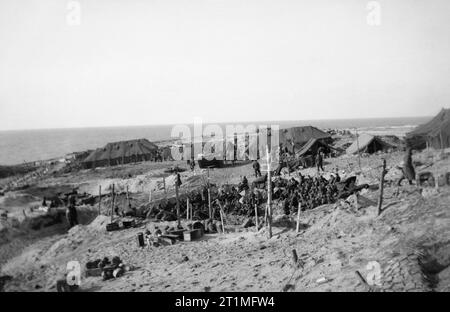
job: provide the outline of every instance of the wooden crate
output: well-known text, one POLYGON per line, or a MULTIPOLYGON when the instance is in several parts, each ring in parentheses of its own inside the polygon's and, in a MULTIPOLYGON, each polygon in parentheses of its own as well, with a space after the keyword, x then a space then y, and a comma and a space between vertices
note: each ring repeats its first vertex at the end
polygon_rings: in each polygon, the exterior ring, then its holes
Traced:
POLYGON ((202 233, 201 229, 194 229, 196 230, 192 230, 184 231, 183 234, 184 241, 190 241, 195 240, 201 238, 202 234, 202 233))
POLYGON ((120 227, 118 223, 114 222, 112 223, 110 223, 106 225, 106 230, 109 231, 115 231, 120 229, 120 227))

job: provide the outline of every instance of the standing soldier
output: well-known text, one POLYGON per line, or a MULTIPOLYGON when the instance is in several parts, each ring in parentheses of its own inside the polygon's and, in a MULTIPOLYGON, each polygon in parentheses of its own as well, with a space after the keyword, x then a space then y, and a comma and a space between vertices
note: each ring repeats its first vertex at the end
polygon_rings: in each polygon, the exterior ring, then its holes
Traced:
POLYGON ((76 203, 75 196, 71 195, 70 196, 68 200, 68 207, 66 212, 67 220, 68 218, 69 227, 71 228, 76 225, 78 224, 78 220, 76 207, 75 205, 76 203))
POLYGON ((399 187, 403 179, 407 179, 410 185, 412 185, 412 181, 415 180, 415 170, 412 161, 412 149, 408 146, 403 162, 402 171, 402 175, 398 181, 397 184, 399 187))
POLYGON ((318 172, 320 172, 320 170, 324 171, 323 164, 323 159, 322 150, 323 149, 319 148, 316 155, 316 164, 318 172))

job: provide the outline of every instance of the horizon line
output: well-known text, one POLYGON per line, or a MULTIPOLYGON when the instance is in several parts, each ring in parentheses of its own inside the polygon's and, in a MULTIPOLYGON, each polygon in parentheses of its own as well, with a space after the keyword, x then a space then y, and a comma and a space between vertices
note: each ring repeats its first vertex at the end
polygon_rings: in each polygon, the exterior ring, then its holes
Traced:
MULTIPOLYGON (((389 117, 374 117, 352 118, 336 118, 312 119, 282 120, 258 120, 236 121, 221 121, 223 122, 215 121, 204 121, 201 123, 207 125, 210 124, 228 124, 251 123, 255 123, 284 122, 307 122, 328 121, 351 120, 360 120, 383 119, 391 119, 414 118, 432 118, 433 114, 428 116, 411 116, 389 117)), ((136 127, 134 128, 145 127, 172 126, 183 123, 154 123, 156 124, 125 125, 95 126, 85 126, 65 127, 43 128, 31 128, 9 129, 0 129, 0 132, 29 131, 50 130, 71 130, 88 129, 125 128, 125 127, 129 128, 136 127)), ((189 123, 184 123, 185 124, 193 124, 193 121, 189 123)))

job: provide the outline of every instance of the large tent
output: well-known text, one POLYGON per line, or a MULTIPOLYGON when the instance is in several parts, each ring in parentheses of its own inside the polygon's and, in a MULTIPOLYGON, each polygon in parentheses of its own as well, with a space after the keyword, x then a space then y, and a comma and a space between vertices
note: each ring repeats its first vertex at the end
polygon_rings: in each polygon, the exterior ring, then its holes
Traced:
POLYGON ((303 145, 299 151, 296 151, 295 155, 297 159, 300 159, 300 164, 304 167, 308 167, 313 166, 315 162, 315 158, 318 152, 319 147, 323 153, 327 154, 331 154, 333 151, 337 151, 337 149, 329 145, 320 139, 311 139, 304 145, 303 145))
POLYGON ((326 154, 330 154, 333 150, 337 150, 336 149, 322 141, 318 139, 311 139, 298 151, 296 151, 296 156, 298 157, 302 157, 312 155, 316 155, 319 148, 322 148, 322 152, 326 154))
POLYGON ((379 137, 368 134, 360 134, 356 140, 347 148, 346 153, 349 154, 354 154, 359 152, 362 153, 367 153, 371 154, 381 150, 384 151, 394 147, 388 143, 379 138, 379 137))
POLYGON ((106 166, 112 166, 134 162, 155 160, 158 154, 158 147, 153 143, 145 139, 136 139, 138 140, 133 140, 110 143, 108 143, 105 147, 94 150, 83 162, 84 166, 88 168, 92 168, 106 166))
POLYGON ((312 126, 305 126, 301 127, 294 127, 286 129, 279 129, 279 138, 280 146, 282 150, 286 150, 290 152, 296 152, 309 141, 313 139, 321 140, 325 142, 331 142, 331 136, 330 134, 312 126))
POLYGON ((438 114, 427 123, 420 125, 411 132, 407 134, 406 139, 408 146, 418 149, 422 149, 428 146, 437 149, 446 148, 450 147, 450 109, 442 109, 438 114))

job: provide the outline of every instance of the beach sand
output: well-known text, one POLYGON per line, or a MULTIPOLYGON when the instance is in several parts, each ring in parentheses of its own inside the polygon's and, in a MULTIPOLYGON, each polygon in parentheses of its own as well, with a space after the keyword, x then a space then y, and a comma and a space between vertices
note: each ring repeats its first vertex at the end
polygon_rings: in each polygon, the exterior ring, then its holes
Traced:
MULTIPOLYGON (((78 260, 84 269, 85 262, 99 258, 119 256, 130 269, 121 277, 103 282, 101 277, 82 277, 82 291, 259 291, 367 291, 371 289, 356 275, 358 270, 365 279, 370 272, 369 262, 376 261, 381 267, 381 283, 373 289, 384 291, 415 291, 448 290, 450 285, 448 268, 440 271, 441 280, 436 284, 429 284, 430 274, 420 261, 425 254, 450 265, 450 211, 447 206, 450 201, 450 188, 446 186, 438 189, 404 185, 398 189, 394 183, 400 173, 397 168, 403 156, 402 152, 362 156, 360 169, 358 157, 346 155, 325 160, 326 172, 339 171, 343 177, 357 175, 359 184, 378 185, 383 157, 388 161, 384 199, 385 211, 378 217, 376 206, 379 191, 371 188, 354 197, 306 211, 300 214, 301 232, 295 233, 296 216, 283 217, 281 208, 274 204, 274 218, 273 237, 269 239, 267 229, 243 228, 229 216, 225 218, 226 234, 207 234, 197 241, 179 242, 173 245, 145 248, 138 247, 136 235, 148 229, 153 232, 155 226, 174 226, 175 222, 157 223, 147 220, 141 227, 106 233, 105 226, 110 220, 107 216, 95 217, 96 207, 83 208, 91 211, 91 223, 74 227, 68 233, 59 225, 46 229, 48 233, 37 235, 19 233, 10 241, 0 247, 3 259, 0 275, 9 275, 14 278, 4 286, 6 291, 55 291, 55 281, 62 277, 69 261, 78 260), (296 251, 299 261, 293 264, 292 250, 296 251)), ((121 191, 128 186, 135 203, 146 202, 151 188, 154 198, 164 196, 157 183, 165 174, 163 170, 168 164, 141 163, 113 169, 84 170, 68 174, 51 176, 39 180, 39 186, 64 185, 79 186, 82 190, 96 195, 99 185, 105 188, 111 183, 116 183, 121 191)), ((211 183, 237 183, 242 175, 248 175, 250 184, 253 179, 251 164, 236 167, 210 170, 211 183)), ((414 161, 420 161, 424 170, 443 173, 450 170, 450 160, 435 153, 422 152, 414 155, 414 161)), ((181 173, 183 183, 181 193, 201 186, 204 173, 198 169, 194 173, 189 170, 181 173)), ((314 168, 301 170, 302 174, 316 174, 314 168)), ((167 185, 172 185, 172 175, 166 177, 167 185)), ((169 197, 174 188, 169 188, 169 197)), ((180 167, 187 166, 179 162, 180 167)))

